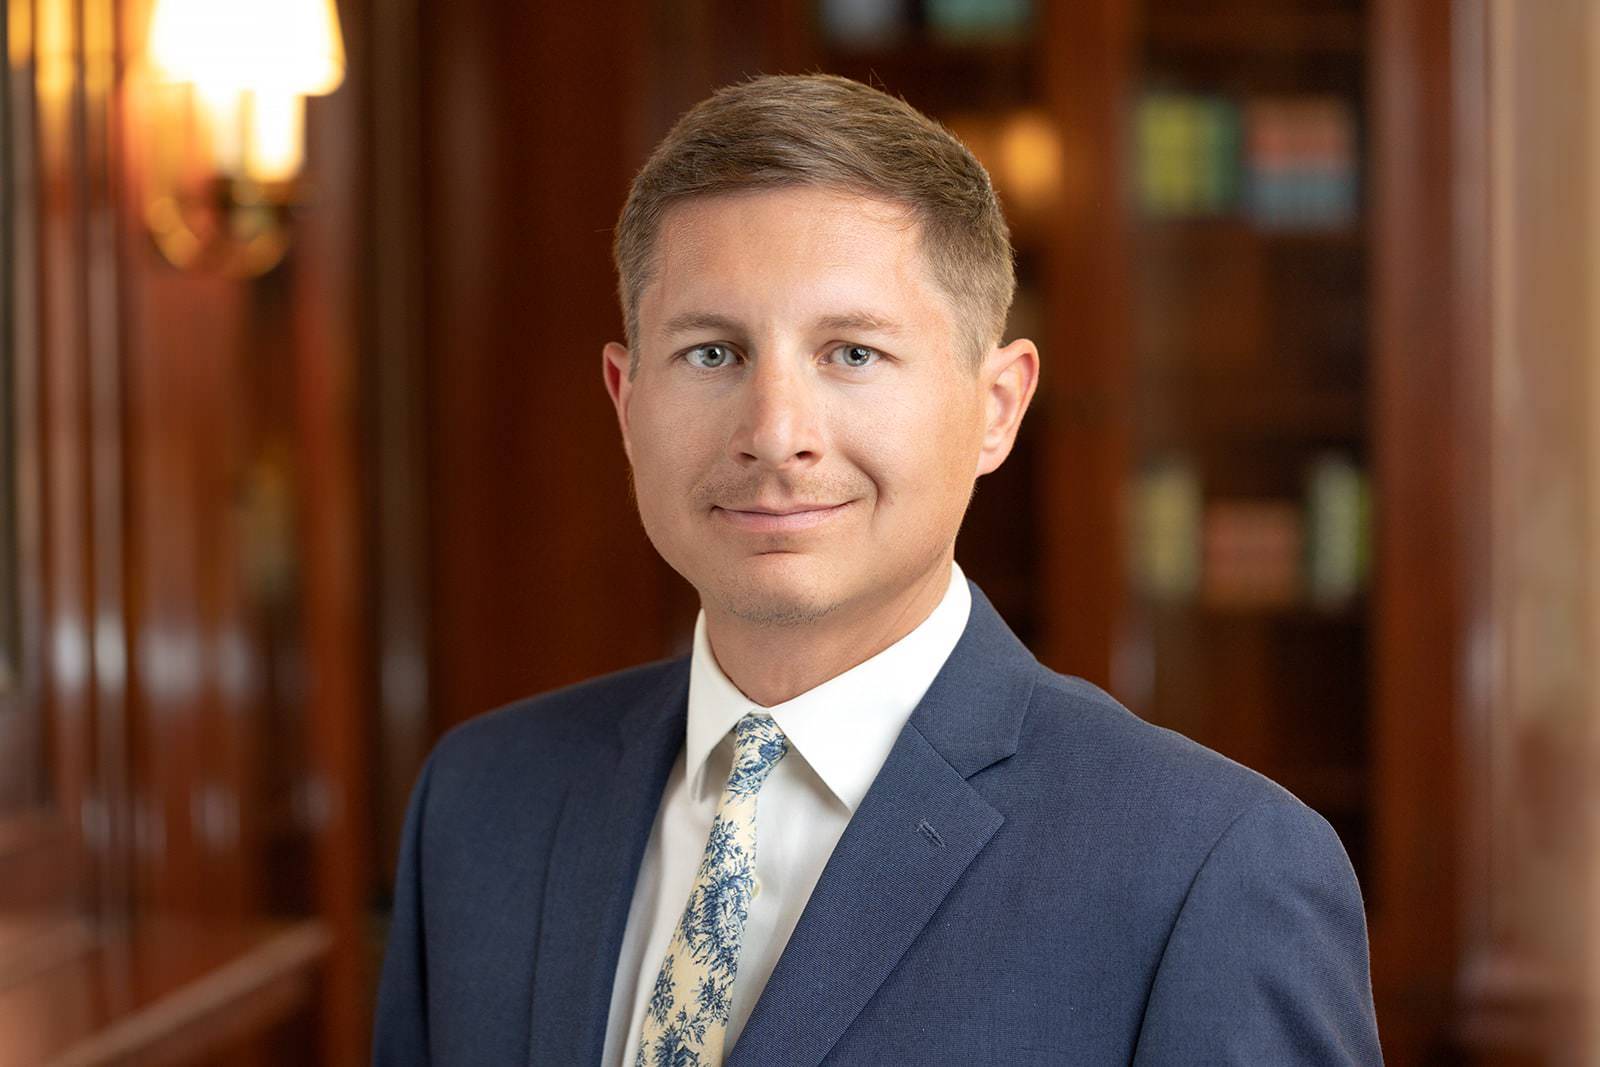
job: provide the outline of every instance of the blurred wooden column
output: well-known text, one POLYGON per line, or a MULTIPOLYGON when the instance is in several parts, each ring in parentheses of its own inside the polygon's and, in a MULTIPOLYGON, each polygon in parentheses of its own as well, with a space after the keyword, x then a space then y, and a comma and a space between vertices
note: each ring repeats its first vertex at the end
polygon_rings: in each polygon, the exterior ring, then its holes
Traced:
MULTIPOLYGON (((160 257, 145 225, 151 140, 176 129, 141 68, 150 0, 5 0, 0 25, 0 383, 0 555, 0 575, 15 567, 13 603, 0 594, 0 671, 17 677, 0 691, 0 1063, 83 1062, 355 1063, 366 1055, 367 1006, 360 943, 369 883, 363 570, 355 464, 361 99, 354 89, 311 107, 315 203, 301 216, 289 264, 252 282, 174 268, 160 257)), ((360 25, 362 0, 341 0, 345 19, 360 25)), ((353 81, 362 75, 360 46, 351 48, 353 81)))
POLYGON ((1366 890, 1375 995, 1385 1056, 1391 1064, 1431 1063, 1454 1025, 1459 929, 1459 715, 1465 643, 1471 630, 1461 588, 1471 565, 1463 538, 1473 527, 1460 501, 1475 479, 1460 458, 1483 440, 1483 426, 1455 417, 1464 374, 1454 326, 1450 273, 1457 222, 1452 184, 1458 167, 1458 145, 1448 117, 1458 86, 1453 15, 1447 0, 1393 0, 1372 5, 1371 29, 1373 256, 1372 373, 1374 377, 1376 597, 1373 639, 1374 875, 1366 890))
POLYGON ((1112 689, 1130 665, 1118 662, 1127 627, 1124 484, 1133 456, 1131 278, 1125 104, 1134 88, 1136 8, 1124 0, 1096 0, 1084 3, 1044 5, 1041 30, 1063 57, 1046 65, 1045 90, 1049 109, 1058 119, 1072 187, 1053 224, 1057 253, 1047 263, 1046 291, 1071 313, 1056 313, 1050 327, 1058 352, 1043 375, 1031 417, 1039 431, 1041 484, 1073 490, 1041 492, 1036 522, 1049 549, 1041 554, 1039 578, 1043 605, 1071 605, 1044 610, 1036 652, 1041 660, 1112 689))
POLYGON ((1470 502, 1479 526, 1468 586, 1474 629, 1464 703, 1466 847, 1462 977, 1464 1042, 1479 1061, 1573 1065, 1600 1063, 1600 885, 1595 867, 1600 796, 1600 701, 1596 657, 1600 628, 1600 192, 1600 8, 1590 0, 1477 0, 1459 5, 1463 56, 1489 73, 1481 92, 1461 98, 1463 198, 1459 319, 1469 377, 1462 415, 1485 428, 1474 464, 1481 488, 1470 502))
POLYGON ((419 100, 420 236, 397 235, 417 244, 420 253, 422 422, 426 427, 426 571, 431 654, 429 688, 436 728, 442 729, 510 700, 653 658, 665 651, 660 607, 668 579, 638 523, 615 419, 601 381, 601 346, 622 334, 610 261, 611 231, 643 152, 631 142, 648 102, 639 60, 649 26, 641 2, 585 6, 456 0, 420 6, 419 100))

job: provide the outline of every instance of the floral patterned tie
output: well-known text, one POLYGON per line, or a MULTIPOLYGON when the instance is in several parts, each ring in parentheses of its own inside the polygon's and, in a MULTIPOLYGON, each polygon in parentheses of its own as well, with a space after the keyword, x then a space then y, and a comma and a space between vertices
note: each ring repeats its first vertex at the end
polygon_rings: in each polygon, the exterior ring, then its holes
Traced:
POLYGON ((734 726, 735 752, 732 771, 720 799, 702 859, 682 917, 675 928, 646 1007, 635 1067, 720 1067, 735 975, 754 884, 757 794, 766 777, 788 750, 787 739, 770 716, 750 713, 734 726))

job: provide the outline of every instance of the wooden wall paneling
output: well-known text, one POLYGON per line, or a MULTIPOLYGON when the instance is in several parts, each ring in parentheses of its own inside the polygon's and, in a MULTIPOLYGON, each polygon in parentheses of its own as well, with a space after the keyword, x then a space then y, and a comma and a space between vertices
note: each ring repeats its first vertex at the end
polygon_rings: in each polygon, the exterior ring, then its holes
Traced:
POLYGON ((1600 410, 1594 403, 1600 322, 1593 300, 1600 254, 1591 229, 1600 208, 1594 189, 1597 152, 1594 63, 1600 56, 1600 19, 1585 0, 1528 5, 1491 0, 1469 6, 1478 61, 1488 69, 1476 109, 1477 235, 1462 272, 1481 305, 1461 308, 1463 330, 1474 334, 1475 393, 1466 398, 1482 437, 1478 465, 1486 486, 1478 516, 1481 568, 1472 572, 1479 631, 1466 751, 1469 864, 1466 868, 1462 976, 1464 1040, 1476 1056, 1488 1062, 1592 1063, 1600 1048, 1584 1045, 1583 988, 1597 908, 1587 841, 1593 822, 1597 741, 1594 602, 1595 478, 1600 410))
POLYGON ((1474 987, 1483 988, 1484 978, 1482 932, 1489 931, 1487 884, 1480 874, 1489 864, 1494 814, 1483 771, 1497 711, 1499 668, 1493 635, 1497 623, 1493 475, 1493 420, 1491 203, 1490 86, 1489 10, 1487 0, 1470 0, 1459 5, 1455 25, 1453 133, 1456 182, 1455 329, 1461 396, 1457 416, 1461 502, 1462 597, 1465 616, 1476 621, 1481 635, 1465 665, 1459 712, 1462 766, 1459 825, 1462 883, 1459 890, 1463 997, 1468 1033, 1483 1026, 1471 1020, 1474 987))
POLYGON ((635 85, 629 64, 646 24, 634 3, 587 9, 474 1, 423 7, 423 203, 429 456, 430 628, 436 655, 432 690, 441 725, 448 725, 519 696, 655 657, 663 651, 660 570, 631 500, 614 415, 601 385, 599 346, 621 334, 609 256, 610 233, 636 163, 624 150, 634 126, 635 85), (572 70, 605 72, 603 77, 569 77, 572 70))
POLYGON ((38 348, 41 460, 40 517, 43 535, 40 557, 32 563, 42 571, 43 696, 59 816, 71 829, 74 856, 64 899, 81 914, 90 912, 96 856, 85 834, 88 813, 101 802, 92 779, 94 750, 92 629, 93 617, 91 453, 88 447, 90 385, 84 305, 85 265, 80 215, 84 188, 81 132, 83 89, 79 66, 79 8, 66 0, 37 3, 33 28, 38 199, 37 262, 39 323, 38 348))
POLYGON ((1041 549, 1039 658, 1049 665, 1119 691, 1130 666, 1119 660, 1125 622, 1126 524, 1123 502, 1131 449, 1131 337, 1128 215, 1125 202, 1125 112, 1133 61, 1133 14, 1131 0, 1089 0, 1083 4, 1041 4, 1039 29, 1050 49, 1044 87, 1048 106, 1061 131, 1066 178, 1054 236, 1054 254, 1046 260, 1047 326, 1054 350, 1042 353, 1041 379, 1030 415, 1041 450, 1037 516, 1041 549))
MULTIPOLYGON (((250 908, 252 876, 241 849, 249 757, 246 738, 264 663, 241 587, 240 513, 235 508, 248 468, 254 424, 245 358, 250 293, 241 284, 218 277, 179 271, 161 259, 144 225, 144 171, 160 114, 150 98, 135 93, 125 130, 122 223, 128 459, 129 565, 132 584, 132 776, 138 850, 135 879, 137 906, 150 911, 229 916, 250 908)), ((151 5, 133 0, 122 7, 124 63, 136 69, 151 5)))
POLYGON ((131 837, 131 793, 128 782, 126 691, 127 663, 126 592, 124 578, 125 521, 121 328, 115 154, 117 57, 115 0, 82 0, 84 200, 82 225, 85 251, 84 312, 90 376, 91 521, 94 598, 90 643, 95 676, 97 804, 93 805, 95 844, 103 859, 97 890, 101 915, 126 915, 131 904, 131 874, 128 860, 131 837))
POLYGON ((320 992, 314 964, 326 949, 327 932, 319 921, 225 924, 168 917, 134 924, 69 961, 23 982, 0 986, 0 1063, 7 1067, 99 1067, 134 1064, 235 1067, 317 1061, 300 1025, 301 1043, 286 1057, 280 1047, 270 1059, 261 1054, 274 1032, 315 1017, 320 992))
MULTIPOLYGON (((225 912, 238 896, 215 861, 229 821, 226 794, 215 782, 221 767, 205 733, 214 662, 205 591, 226 531, 205 527, 206 504, 216 504, 214 466, 227 450, 222 441, 208 440, 200 448, 203 412, 226 407, 216 391, 220 366, 225 377, 240 303, 233 288, 216 279, 179 273, 160 259, 144 223, 146 176, 142 164, 153 156, 158 124, 169 118, 140 75, 140 56, 153 3, 134 0, 119 5, 122 64, 129 77, 121 153, 123 174, 121 217, 124 296, 124 377, 126 401, 130 663, 129 773, 132 793, 134 910, 148 914, 225 912)), ((211 427, 227 422, 220 412, 211 427)))
POLYGON ((290 330, 297 528, 303 635, 308 683, 303 696, 308 828, 315 847, 315 910, 328 925, 333 940, 326 967, 321 1052, 327 1064, 356 1064, 368 1056, 372 1002, 365 925, 371 891, 370 733, 375 696, 370 687, 368 631, 372 566, 363 536, 360 451, 361 405, 362 268, 365 155, 367 52, 364 46, 368 7, 357 0, 341 3, 350 73, 341 92, 309 102, 307 155, 309 173, 315 176, 316 198, 300 221, 287 277, 291 301, 284 318, 290 330))
MULTIPOLYGON (((4 415, 14 443, 20 630, 32 669, 17 691, 41 711, 51 763, 42 806, 0 824, 0 906, 56 909, 103 919, 97 937, 60 928, 31 938, 10 919, 0 930, 0 1015, 23 1021, 43 1003, 58 1014, 0 1032, 0 1039, 93 1042, 99 1027, 136 1042, 151 1037, 144 1001, 203 996, 230 1042, 294 1013, 289 1030, 323 1018, 325 1062, 357 1062, 367 1047, 359 933, 368 883, 362 625, 363 570, 355 501, 353 372, 356 169, 356 102, 313 124, 335 196, 327 219, 308 228, 305 271, 252 285, 177 271, 158 258, 144 228, 141 168, 153 127, 136 84, 149 0, 10 0, 6 8, 4 337, 13 409, 4 415), (284 933, 258 916, 298 907, 280 884, 316 883, 305 906, 323 919, 299 927, 286 981, 296 989, 325 988, 326 1011, 298 994, 270 1013, 251 1012, 249 988, 220 993, 208 972, 284 933), (222 957, 165 969, 153 962, 171 938, 155 918, 176 914, 222 957), (304 585, 305 626, 283 618, 296 605, 261 577, 263 554, 304 585), (77 999, 39 998, 65 955, 80 957, 77 999), (274 843, 297 836, 314 846, 316 860, 270 856, 274 843), (299 510, 303 565, 296 571, 284 538, 295 514, 299 510), (303 700, 295 682, 294 649, 305 647, 309 681, 303 700), (298 494, 281 481, 307 471, 298 494), (282 459, 285 440, 305 454, 282 459)), ((163 1036, 198 1050, 212 1040, 198 1029, 163 1036)), ((263 1062, 247 1042, 228 1063, 263 1062)), ((16 1048, 0 1040, 0 1062, 16 1048)))
POLYGON ((154 156, 154 133, 174 118, 171 98, 155 93, 141 75, 140 57, 152 4, 130 0, 119 7, 122 64, 130 76, 121 154, 120 246, 123 266, 129 534, 133 698, 130 758, 134 797, 137 906, 150 913, 177 912, 228 921, 286 905, 274 897, 268 851, 289 797, 274 798, 275 782, 294 781, 305 756, 294 726, 299 714, 292 651, 281 638, 289 595, 280 588, 292 573, 287 459, 290 328, 279 279, 250 283, 176 269, 162 259, 145 227, 145 164, 154 156), (285 752, 271 746, 286 735, 292 743, 285 752))
MULTIPOLYGON (((1577 1005, 1579 1030, 1574 1036, 1574 1045, 1593 1061, 1600 1060, 1600 776, 1589 773, 1580 781, 1586 797, 1573 809, 1570 842, 1580 858, 1587 857, 1587 868, 1580 873, 1584 890, 1581 896, 1580 942, 1587 961, 1578 978, 1577 1005)), ((1591 302, 1588 306, 1586 406, 1588 474, 1584 567, 1587 603, 1584 618, 1592 648, 1600 632, 1600 516, 1600 369, 1600 310, 1591 302)), ((1583 103, 1588 118, 1586 166, 1591 184, 1600 173, 1600 137, 1594 134, 1594 123, 1600 116, 1600 77, 1595 73, 1600 61, 1600 7, 1589 5, 1582 37, 1588 55, 1583 103)), ((1584 242, 1590 292, 1600 279, 1600 198, 1594 197, 1592 183, 1580 239, 1584 242)), ((1600 681, 1592 672, 1586 703, 1589 723, 1587 743, 1579 749, 1589 768, 1600 767, 1600 681)))
MULTIPOLYGON (((264 278, 237 280, 177 270, 161 260, 144 228, 140 162, 149 158, 154 122, 137 113, 129 122, 123 211, 126 272, 133 572, 137 578, 138 722, 135 773, 149 818, 142 820, 139 906, 144 912, 204 916, 224 929, 264 914, 317 915, 328 937, 316 1059, 328 1063, 358 1062, 366 1053, 370 978, 365 965, 365 908, 371 888, 368 763, 370 702, 365 656, 367 566, 359 516, 357 350, 362 301, 355 277, 361 237, 354 219, 361 196, 361 97, 363 8, 341 4, 351 68, 343 91, 308 107, 309 203, 296 215, 291 257, 264 278)), ((151 5, 131 1, 123 6, 126 61, 134 67, 151 5)))
POLYGON ((811 0, 772 0, 768 7, 771 14, 763 38, 766 46, 765 55, 770 63, 769 73, 804 73, 815 68, 813 58, 814 54, 818 4, 811 0))
POLYGON ((1376 875, 1366 886, 1377 1010, 1387 1059, 1397 1063, 1417 1063, 1449 1028, 1453 1007, 1460 861, 1457 710, 1461 705, 1465 649, 1474 637, 1463 596, 1462 516, 1474 501, 1457 461, 1473 446, 1456 417, 1462 389, 1451 287, 1421 282, 1449 274, 1454 257, 1451 5, 1433 0, 1397 0, 1374 5, 1370 24, 1372 144, 1373 258, 1372 379, 1375 390, 1375 586, 1373 747, 1376 875))
MULTIPOLYGON (((110 197, 106 114, 112 89, 109 10, 102 3, 8 3, 5 13, 5 271, 4 360, 13 388, 3 427, 15 451, 5 507, 17 533, 16 565, 23 680, 0 714, 27 718, 29 737, 7 756, 32 762, 29 814, 0 826, 4 929, 0 937, 0 982, 10 994, 88 954, 109 936, 125 897, 120 766, 123 716, 121 452, 114 261, 105 245, 110 197)), ((15 1062, 36 1032, 16 1025, 0 1028, 0 1060, 15 1062)), ((50 1012, 69 1019, 70 1007, 51 1005, 50 1012)))
MULTIPOLYGON (((0 824, 0 862, 6 874, 0 904, 7 914, 0 952, 0 974, 15 983, 89 950, 123 893, 116 814, 122 801, 115 763, 120 758, 122 714, 120 449, 112 274, 100 243, 108 187, 103 116, 110 90, 106 12, 99 5, 63 3, 7 4, 5 107, 5 367, 8 380, 5 432, 9 439, 6 510, 16 535, 16 602, 2 605, 21 629, 19 684, 7 690, 0 715, 22 725, 6 758, 26 764, 24 791, 12 796, 0 824)), ((0 1056, 11 1054, 14 1035, 0 1035, 0 1056)))
POLYGON ((16 263, 18 215, 32 211, 18 190, 18 177, 31 163, 31 151, 20 151, 13 143, 21 98, 13 72, 10 13, 0 6, 0 57, 5 64, 0 82, 0 813, 19 814, 35 805, 41 782, 41 734, 37 704, 23 695, 25 662, 20 647, 24 627, 19 543, 25 520, 17 514, 20 497, 19 449, 23 443, 17 420, 26 413, 17 389, 21 356, 18 350, 18 289, 29 269, 16 263))
MULTIPOLYGON (((1586 960, 1578 979, 1577 999, 1578 1025, 1573 1044, 1593 1061, 1600 1060, 1600 776, 1589 773, 1579 781, 1585 795, 1572 811, 1571 843, 1580 858, 1587 857, 1587 867, 1581 873, 1583 892, 1580 899, 1580 941, 1586 960)), ((1600 311, 1592 301, 1588 304, 1586 386, 1588 480, 1584 566, 1587 603, 1584 618, 1592 650, 1600 632, 1600 511, 1600 345, 1600 311)), ((1583 105, 1588 118, 1586 166, 1591 185, 1580 239, 1585 243, 1589 289, 1600 283, 1600 197, 1594 196, 1592 183, 1600 173, 1600 137, 1594 133, 1594 124, 1600 117, 1600 20, 1600 8, 1590 4, 1581 37, 1588 55, 1583 105)), ((1590 660, 1590 685, 1586 703, 1589 724, 1587 742, 1578 750, 1590 769, 1600 767, 1600 681, 1590 660)))
POLYGON ((368 408, 365 466, 372 473, 363 510, 374 570, 372 635, 373 691, 378 709, 372 792, 376 833, 374 888, 392 886, 407 798, 429 747, 438 733, 429 696, 432 651, 427 626, 428 613, 425 382, 423 339, 426 301, 421 250, 422 178, 419 10, 416 0, 372 0, 365 39, 370 81, 362 83, 371 113, 370 232, 364 251, 370 274, 364 368, 368 408))
MULTIPOLYGON (((137 79, 150 4, 130 1, 119 6, 122 63, 132 74, 122 129, 119 218, 122 270, 131 664, 129 766, 134 826, 134 917, 180 914, 227 926, 263 913, 273 904, 268 879, 269 781, 264 746, 285 706, 277 697, 282 666, 266 627, 272 604, 260 581, 260 556, 282 551, 274 520, 271 481, 282 469, 262 470, 281 415, 271 399, 284 362, 282 347, 264 354, 255 347, 289 332, 262 317, 257 292, 245 283, 175 269, 160 258, 144 225, 144 172, 161 106, 137 79)), ((292 751, 284 755, 297 767, 304 759, 292 751)))
MULTIPOLYGON (((46 587, 43 570, 49 528, 45 522, 47 454, 42 308, 40 209, 42 173, 39 158, 34 6, 31 0, 7 0, 6 8, 5 142, 3 184, 6 242, 5 363, 10 376, 6 418, 12 452, 9 471, 15 542, 14 637, 12 652, 17 671, 12 685, 0 698, 0 718, 6 721, 8 775, 14 782, 0 822, 0 857, 10 876, 0 887, 0 906, 15 914, 79 910, 88 901, 79 889, 83 871, 78 824, 80 794, 73 774, 63 775, 46 725, 49 714, 46 627, 46 587)), ((82 750, 81 727, 65 740, 65 751, 82 750)))

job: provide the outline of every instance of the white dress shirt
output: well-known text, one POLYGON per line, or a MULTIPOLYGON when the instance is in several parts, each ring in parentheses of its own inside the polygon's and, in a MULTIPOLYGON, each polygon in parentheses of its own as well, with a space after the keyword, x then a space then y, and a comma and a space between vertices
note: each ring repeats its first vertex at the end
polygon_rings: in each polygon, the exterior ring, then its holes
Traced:
MULTIPOLYGON (((953 564, 948 589, 933 613, 906 636, 870 659, 792 699, 767 709, 789 741, 789 750, 764 783, 758 797, 755 889, 744 931, 724 1047, 731 1049, 748 1019, 830 855, 906 723, 964 631, 972 600, 960 566, 953 564)), ((672 934, 686 904, 733 757, 732 726, 758 705, 729 681, 711 653, 702 610, 695 626, 688 699, 686 740, 667 781, 633 894, 615 977, 602 1063, 610 1067, 629 1067, 636 1055, 645 1007, 672 934)))

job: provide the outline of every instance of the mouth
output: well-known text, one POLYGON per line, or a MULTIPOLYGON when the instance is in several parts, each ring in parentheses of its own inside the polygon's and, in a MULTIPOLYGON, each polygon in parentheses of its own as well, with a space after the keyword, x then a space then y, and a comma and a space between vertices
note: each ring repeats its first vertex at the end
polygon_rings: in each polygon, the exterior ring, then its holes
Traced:
POLYGON ((830 522, 849 507, 849 501, 834 505, 819 504, 797 505, 773 509, 756 508, 744 509, 713 507, 713 514, 736 529, 759 533, 788 532, 809 529, 830 522))

